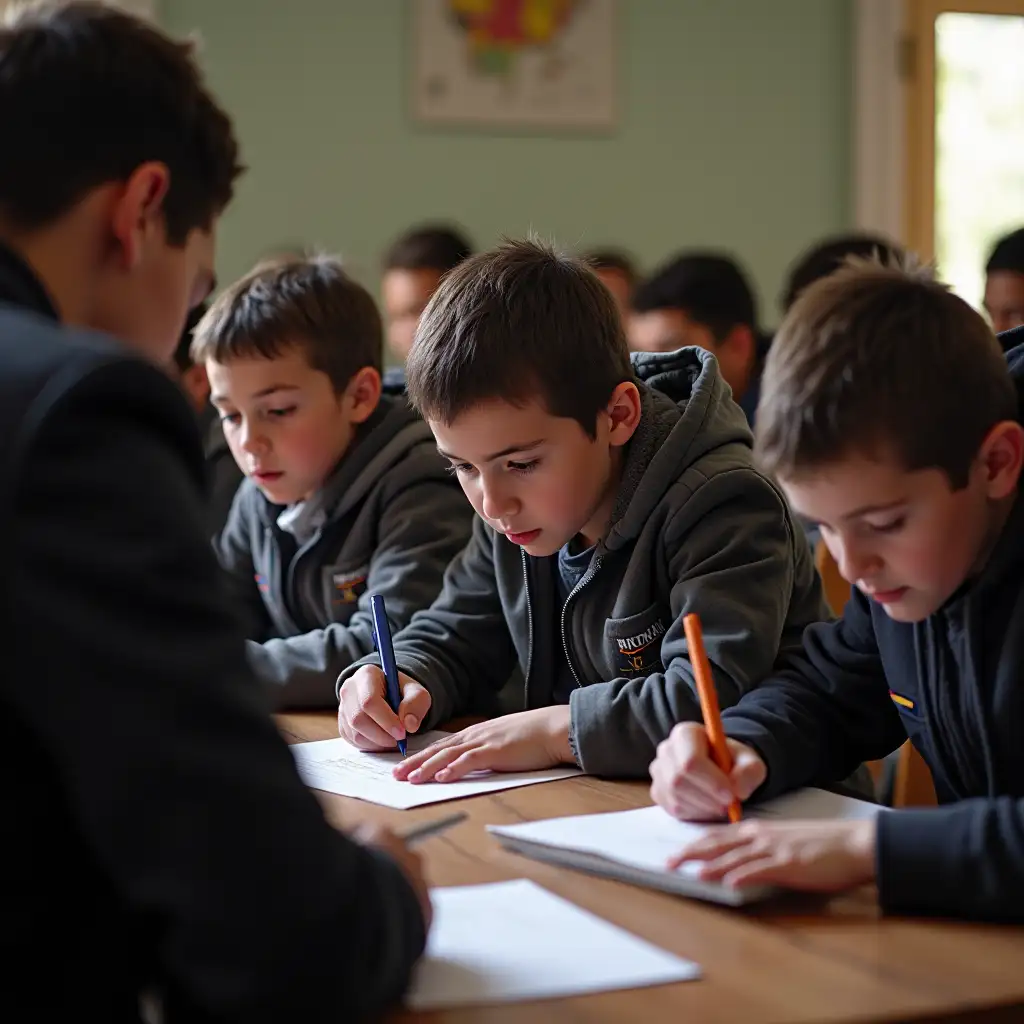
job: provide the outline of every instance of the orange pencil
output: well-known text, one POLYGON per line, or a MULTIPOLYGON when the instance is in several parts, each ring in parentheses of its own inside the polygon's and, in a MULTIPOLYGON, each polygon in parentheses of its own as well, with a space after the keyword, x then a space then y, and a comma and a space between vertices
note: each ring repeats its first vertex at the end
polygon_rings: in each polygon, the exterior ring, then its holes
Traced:
MULTIPOLYGON (((718 767, 727 775, 731 773, 733 765, 731 755, 727 745, 711 669, 704 646, 699 614, 691 613, 684 617, 683 623, 696 683, 705 727, 710 745, 712 758, 718 767)), ((735 823, 741 820, 741 808, 738 800, 734 798, 729 807, 728 814, 730 822, 735 823)))

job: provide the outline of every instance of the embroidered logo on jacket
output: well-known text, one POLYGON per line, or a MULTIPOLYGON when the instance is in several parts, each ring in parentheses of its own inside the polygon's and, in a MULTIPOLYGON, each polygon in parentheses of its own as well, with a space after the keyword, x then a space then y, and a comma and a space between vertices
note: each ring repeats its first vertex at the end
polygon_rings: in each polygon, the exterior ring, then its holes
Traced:
POLYGON ((663 621, 660 617, 649 627, 636 635, 625 638, 615 638, 617 670, 625 675, 646 675, 662 669, 660 654, 660 640, 667 629, 663 621))
POLYGON ((334 603, 347 604, 354 604, 367 589, 368 568, 364 568, 353 572, 340 572, 332 574, 332 579, 337 595, 334 599, 334 603))
POLYGON ((889 695, 893 702, 900 706, 911 710, 915 709, 915 702, 890 690, 889 695))

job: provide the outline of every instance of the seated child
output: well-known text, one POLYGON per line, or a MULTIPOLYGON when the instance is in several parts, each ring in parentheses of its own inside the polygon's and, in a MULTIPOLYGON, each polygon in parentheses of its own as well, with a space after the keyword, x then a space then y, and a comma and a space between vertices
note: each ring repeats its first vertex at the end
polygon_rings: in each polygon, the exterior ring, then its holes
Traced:
POLYGON ((984 307, 996 332, 1002 334, 1024 325, 1024 228, 1020 228, 997 240, 986 263, 985 276, 984 307))
POLYGON ((293 706, 333 706, 334 682, 341 669, 374 650, 370 595, 382 594, 395 632, 438 595, 445 568, 469 537, 471 512, 435 450, 429 429, 401 399, 381 395, 382 324, 373 300, 333 259, 315 256, 263 264, 221 294, 196 328, 192 355, 205 365, 230 450, 246 476, 214 548, 230 577, 233 603, 246 620, 251 660, 258 675, 275 686, 277 702, 293 706))
POLYGON ((633 311, 629 321, 629 343, 634 351, 669 352, 684 346, 697 345, 716 355, 721 375, 752 426, 755 416, 765 344, 757 325, 756 299, 745 274, 731 257, 713 252, 684 252, 660 268, 637 287, 633 297, 633 311))
POLYGON ((681 619, 699 610, 721 703, 728 707, 773 666, 781 650, 796 649, 804 627, 826 614, 811 555, 780 491, 753 466, 750 431, 710 353, 694 348, 630 358, 614 298, 584 263, 532 242, 512 242, 466 261, 446 277, 424 314, 408 364, 409 391, 477 513, 471 542, 449 568, 441 596, 394 639, 404 696, 397 717, 384 699, 384 677, 372 658, 345 670, 339 682, 341 735, 363 749, 394 748, 396 739, 472 709, 504 685, 517 663, 525 681, 518 712, 476 725, 403 762, 400 778, 453 780, 474 769, 517 770, 574 762, 593 774, 643 777, 658 744, 678 721, 700 717, 681 619))
POLYGON ((472 248, 465 236, 453 228, 443 225, 426 225, 408 231, 393 242, 384 257, 381 290, 386 322, 387 344, 390 354, 400 365, 388 367, 383 376, 385 393, 403 394, 405 389, 404 364, 409 354, 420 315, 445 274, 471 254, 472 248))
POLYGON ((594 249, 584 255, 584 260, 614 297, 621 316, 627 319, 632 309, 632 298, 637 282, 638 275, 635 264, 629 255, 619 249, 594 249))
POLYGON ((207 471, 209 520, 207 528, 211 537, 216 536, 224 526, 233 500, 243 476, 229 449, 216 409, 209 403, 210 387, 205 365, 193 361, 190 350, 195 327, 208 308, 205 304, 197 307, 190 315, 174 353, 175 374, 199 418, 207 471))
POLYGON ((728 778, 712 764, 701 727, 681 724, 661 749, 652 769, 652 795, 670 812, 682 818, 719 818, 732 795, 759 798, 840 777, 859 761, 882 758, 909 738, 930 768, 941 807, 884 812, 874 821, 770 824, 753 822, 722 829, 683 855, 705 860, 704 876, 736 884, 769 882, 829 892, 875 880, 884 911, 1024 920, 1024 685, 1024 506, 1018 496, 1024 445, 1024 348, 1011 351, 1008 364, 986 323, 965 302, 920 273, 877 267, 844 268, 801 294, 776 335, 764 376, 756 446, 761 466, 779 478, 795 509, 817 521, 842 573, 856 587, 840 621, 809 626, 800 651, 787 650, 770 677, 722 715, 736 765, 728 778))
POLYGON ((871 260, 887 265, 904 259, 905 255, 901 247, 878 234, 858 232, 850 234, 828 236, 820 240, 802 252, 788 269, 780 299, 783 316, 787 313, 801 293, 811 284, 831 274, 845 265, 852 259, 871 260))

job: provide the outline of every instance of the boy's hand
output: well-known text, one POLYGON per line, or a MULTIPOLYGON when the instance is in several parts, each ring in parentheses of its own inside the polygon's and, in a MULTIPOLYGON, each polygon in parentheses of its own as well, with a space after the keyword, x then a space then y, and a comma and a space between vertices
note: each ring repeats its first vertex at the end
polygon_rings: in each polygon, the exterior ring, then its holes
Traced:
POLYGON ((568 737, 570 721, 569 706, 561 705, 507 715, 472 726, 435 743, 402 761, 393 771, 396 778, 414 783, 456 781, 471 772, 485 770, 516 772, 543 769, 564 763, 575 764, 568 737))
POLYGON ((767 884, 814 892, 836 892, 872 881, 875 875, 876 820, 865 821, 801 822, 773 823, 753 821, 710 829, 707 835, 693 843, 669 861, 668 868, 673 871, 686 861, 703 861, 698 877, 708 881, 720 881, 734 887, 767 884))
POLYGON ((652 798, 670 814, 682 820, 716 820, 727 816, 729 804, 734 797, 744 802, 764 781, 768 770, 759 755, 751 748, 732 740, 726 740, 734 762, 732 773, 727 777, 712 760, 707 734, 703 726, 697 723, 688 722, 676 725, 667 739, 658 746, 656 759, 650 766, 652 798))
POLYGON ((341 686, 338 718, 339 734, 358 749, 366 751, 394 750, 397 741, 418 730, 431 705, 431 695, 424 687, 403 673, 399 672, 399 683, 402 695, 398 716, 390 709, 386 697, 387 682, 383 671, 377 666, 363 666, 341 686))
POLYGON ((373 847, 388 855, 398 866, 415 891, 421 906, 427 931, 432 923, 432 906, 423 872, 421 857, 387 829, 373 824, 365 824, 355 830, 353 838, 364 845, 373 847))

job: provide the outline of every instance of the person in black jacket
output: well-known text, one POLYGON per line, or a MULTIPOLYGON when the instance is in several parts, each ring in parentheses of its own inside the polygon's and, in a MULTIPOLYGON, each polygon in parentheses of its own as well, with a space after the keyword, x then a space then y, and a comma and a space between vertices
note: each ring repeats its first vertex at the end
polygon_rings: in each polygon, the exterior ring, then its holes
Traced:
POLYGON ((853 594, 840 621, 807 628, 801 653, 782 658, 770 677, 722 715, 735 762, 730 778, 712 765, 702 728, 681 724, 661 748, 651 769, 653 797, 676 817, 720 818, 732 796, 761 798, 839 778, 860 761, 882 758, 909 737, 931 770, 941 807, 881 812, 873 821, 775 824, 745 823, 712 831, 679 858, 702 860, 704 877, 740 884, 772 882, 797 888, 832 891, 875 880, 885 911, 1010 920, 1024 920, 1024 636, 1024 504, 1018 498, 1024 443, 1024 347, 1005 356, 980 314, 928 277, 894 268, 848 267, 809 287, 786 317, 768 357, 755 442, 763 466, 777 475, 796 509, 816 522, 853 594))
POLYGON ((23 1020, 140 1020, 143 1006, 160 1005, 164 1021, 335 1021, 374 1018, 400 999, 424 943, 429 906, 416 857, 386 833, 358 843, 332 829, 301 780, 247 670, 242 637, 223 598, 218 569, 204 531, 203 464, 196 418, 165 368, 189 311, 210 288, 214 223, 231 196, 239 166, 232 126, 201 83, 189 48, 113 7, 90 3, 48 4, 6 14, 0 22, 0 432, 4 670, 0 677, 0 771, 6 781, 3 865, 6 881, 0 945, 5 1000, 23 1020))

